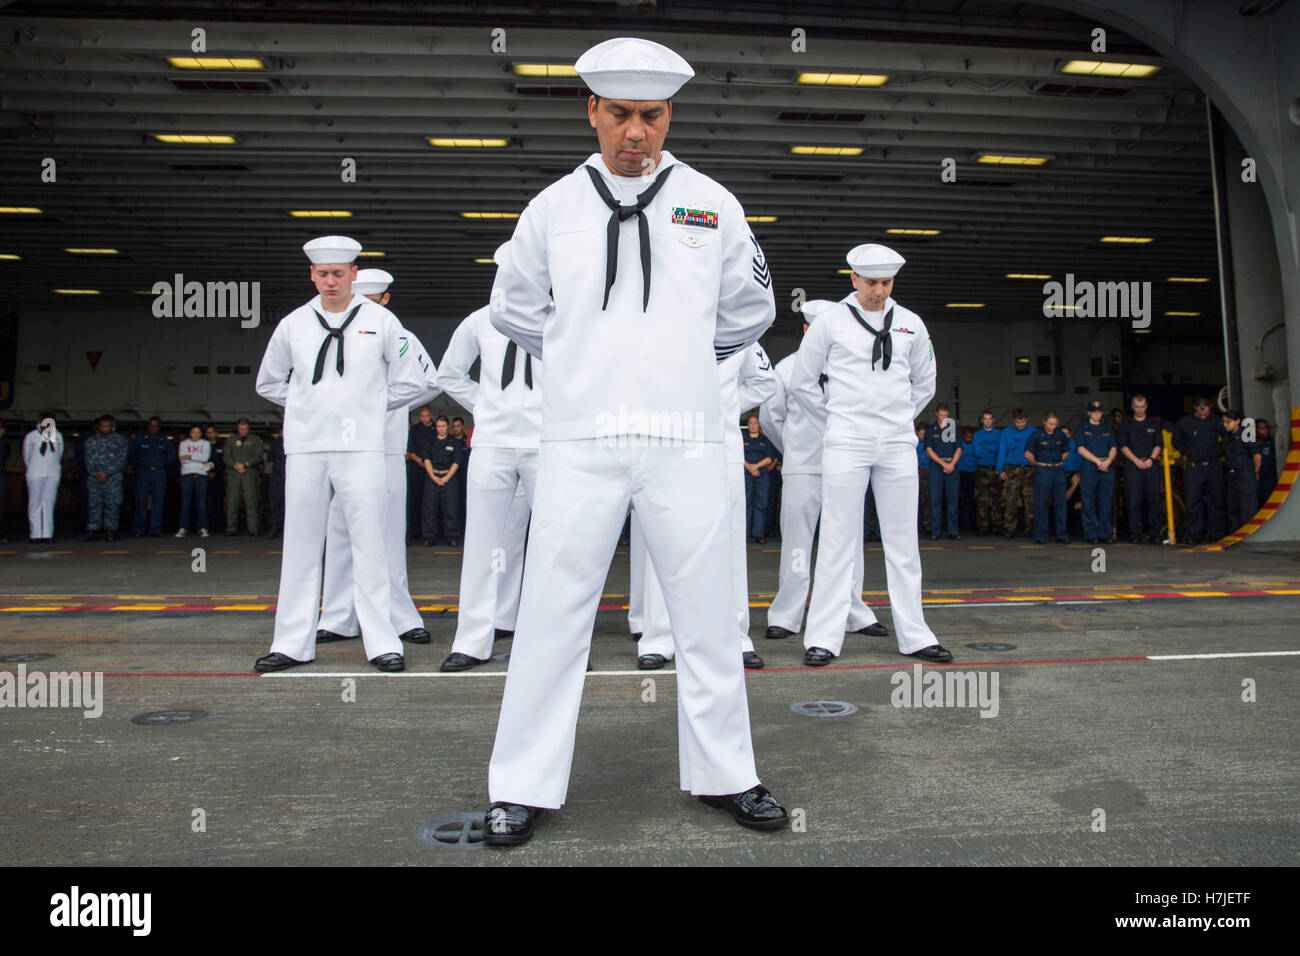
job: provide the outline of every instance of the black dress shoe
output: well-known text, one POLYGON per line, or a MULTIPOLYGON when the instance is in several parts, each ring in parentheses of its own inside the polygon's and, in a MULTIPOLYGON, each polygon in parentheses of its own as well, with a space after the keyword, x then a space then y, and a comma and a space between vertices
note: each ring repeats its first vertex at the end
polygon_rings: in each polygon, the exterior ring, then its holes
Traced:
POLYGON ((631 637, 633 641, 638 641, 643 637, 643 632, 632 632, 631 637))
POLYGON ((941 536, 940 534, 936 534, 932 533, 929 540, 936 541, 940 540, 941 536))
POLYGON ((399 635, 399 639, 406 642, 423 644, 431 642, 431 635, 422 627, 416 627, 399 635))
POLYGON ((109 542, 114 542, 118 540, 119 536, 117 532, 113 530, 108 530, 105 535, 105 540, 109 542))
POLYGON ((380 671, 392 672, 405 671, 405 662, 402 654, 394 652, 383 654, 369 661, 380 671))
POLYGON ((498 628, 494 632, 494 641, 512 639, 515 631, 498 628))
POLYGON ((440 664, 440 670, 446 672, 453 672, 464 671, 481 664, 487 663, 489 659, 476 659, 460 652, 453 652, 440 664))
POLYGON ((765 637, 769 639, 783 639, 794 635, 797 632, 778 626, 769 626, 766 631, 765 637))
POLYGON ((939 644, 935 644, 921 649, 906 656, 912 656, 931 663, 945 663, 953 661, 953 655, 939 644))
POLYGON ((323 629, 318 629, 316 636, 316 643, 326 643, 356 639, 360 635, 343 635, 323 629))
MULTIPOLYGON (((163 537, 162 532, 150 532, 149 536, 159 538, 163 537)), ((115 540, 117 536, 115 532, 110 532, 111 536, 112 536, 110 540, 115 540)))
POLYGON ((447 538, 447 542, 448 546, 453 547, 459 547, 460 543, 457 538, 447 538))
POLYGON ((494 802, 484 817, 484 844, 489 845, 518 845, 527 842, 533 834, 535 818, 543 811, 531 807, 503 802, 494 802))
POLYGON ((961 540, 961 536, 959 533, 949 534, 949 538, 952 540, 961 540))
POLYGON ((435 543, 433 539, 426 538, 422 540, 422 547, 432 547, 435 543))
POLYGON ((280 526, 276 525, 272 525, 267 532, 267 538, 272 539, 279 538, 282 532, 280 526))
POLYGON ((233 531, 226 531, 225 536, 229 537, 233 537, 237 535, 237 532, 233 531))
POLYGON ((1005 539, 1011 539, 1015 536, 1010 532, 1003 532, 1001 536, 1005 539))
POLYGON ((1069 545, 1069 537, 1059 537, 1056 539, 1057 543, 1069 545))
POLYGON ((702 795, 698 798, 708 806, 729 810, 736 822, 745 827, 761 830, 774 830, 784 828, 788 822, 788 814, 765 787, 760 784, 743 793, 714 796, 702 795))
POLYGON ((885 626, 877 622, 875 622, 870 625, 852 632, 859 634, 882 637, 887 636, 889 633, 885 626))
MULTIPOLYGON (((84 542, 99 540, 103 537, 100 531, 90 531, 80 537, 80 540, 84 542)), ((38 540, 45 540, 43 539, 35 539, 38 540)))
POLYGON ((283 670, 293 666, 305 664, 310 662, 296 660, 278 652, 274 652, 257 660, 254 666, 256 671, 263 672, 269 672, 283 670))
POLYGON ((742 656, 744 669, 761 669, 765 667, 765 662, 761 656, 756 652, 752 651, 743 651, 742 656))
POLYGON ((818 647, 811 647, 806 649, 804 659, 805 666, 824 666, 830 663, 836 656, 826 648, 818 647))
POLYGON ((757 539, 757 544, 762 545, 766 544, 767 540, 766 536, 759 536, 757 539))
POLYGON ((638 668, 642 670, 648 670, 661 669, 669 662, 666 656, 658 654, 647 654, 638 656, 638 668))

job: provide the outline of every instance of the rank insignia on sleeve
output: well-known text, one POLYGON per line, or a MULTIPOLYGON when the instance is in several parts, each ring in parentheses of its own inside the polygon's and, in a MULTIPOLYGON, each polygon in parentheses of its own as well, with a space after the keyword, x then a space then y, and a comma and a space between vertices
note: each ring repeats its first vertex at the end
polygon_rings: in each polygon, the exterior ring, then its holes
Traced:
POLYGON ((752 260, 752 266, 753 278, 757 283, 765 288, 770 288, 772 281, 765 257, 757 241, 751 234, 749 237, 755 248, 756 252, 752 260))
POLYGON ((672 222, 675 224, 702 227, 714 229, 718 229, 718 212, 692 207, 673 207, 672 214, 672 222))

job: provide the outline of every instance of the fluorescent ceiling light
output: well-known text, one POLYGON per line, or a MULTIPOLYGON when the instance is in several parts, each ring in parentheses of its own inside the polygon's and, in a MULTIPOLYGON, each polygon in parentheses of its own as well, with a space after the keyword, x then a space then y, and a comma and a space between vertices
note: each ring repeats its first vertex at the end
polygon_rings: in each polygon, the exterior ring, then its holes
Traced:
POLYGON ((804 72, 796 75, 796 82, 802 84, 830 86, 870 87, 882 85, 888 81, 889 76, 882 74, 869 74, 814 72, 804 72))
POLYGON ((790 146, 790 153, 797 155, 840 156, 858 156, 864 151, 864 147, 804 146, 790 146))
POLYGON ((1030 155, 1018 155, 986 153, 980 152, 977 156, 977 162, 983 164, 1017 166, 1039 166, 1045 164, 1051 157, 1030 155))
POLYGON ((238 141, 233 135, 223 134, 166 134, 156 133, 152 136, 159 142, 171 144, 204 145, 225 145, 234 144, 238 141))
POLYGON ((462 138, 430 138, 428 141, 431 146, 446 148, 499 148, 508 146, 508 139, 462 138))
POLYGON ((193 57, 168 57, 167 62, 174 67, 184 69, 217 70, 258 70, 265 69, 265 63, 260 58, 193 57))
POLYGON ((1093 60, 1069 60, 1059 71, 1068 74, 1115 77, 1140 78, 1148 77, 1159 71, 1160 67, 1155 65, 1093 60))
POLYGON ((573 65, 567 64, 552 64, 518 63, 513 66, 514 73, 519 76, 534 77, 575 77, 579 75, 573 65))

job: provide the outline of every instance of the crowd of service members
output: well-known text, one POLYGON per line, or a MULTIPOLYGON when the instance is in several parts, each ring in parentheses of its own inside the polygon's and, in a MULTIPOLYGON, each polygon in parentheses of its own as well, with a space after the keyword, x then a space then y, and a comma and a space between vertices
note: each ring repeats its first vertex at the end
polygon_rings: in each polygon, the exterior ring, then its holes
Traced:
MULTIPOLYGON (((167 426, 157 416, 128 433, 119 430, 115 416, 108 413, 83 426, 63 430, 52 416, 45 415, 11 452, 4 422, 0 422, 0 541, 7 542, 10 525, 5 501, 21 502, 22 495, 5 492, 12 473, 15 493, 25 482, 28 543, 51 542, 59 531, 86 541, 114 541, 127 534, 136 537, 239 535, 280 537, 284 526, 285 460, 279 425, 262 435, 253 432, 250 420, 242 417, 233 428, 219 429, 217 425, 167 426), (58 527, 73 515, 73 528, 58 527)), ((461 417, 435 416, 425 405, 411 427, 408 448, 408 536, 430 546, 441 539, 456 547, 462 534, 470 436, 461 417)))
MULTIPOLYGON (((1134 395, 1129 414, 1116 407, 1103 419, 1098 401, 1073 426, 1052 412, 1034 425, 1022 409, 1013 409, 1009 426, 996 427, 993 411, 982 411, 978 426, 958 425, 941 402, 934 421, 916 423, 920 500, 917 526, 933 540, 970 533, 1051 540, 1162 542, 1167 533, 1160 451, 1163 422, 1147 413, 1145 396, 1134 395)), ((284 520, 284 451, 278 428, 260 437, 246 418, 224 431, 212 424, 175 428, 155 417, 129 437, 118 430, 114 416, 106 415, 71 433, 71 444, 48 415, 24 436, 20 454, 12 453, 0 422, 0 474, 26 473, 29 542, 52 541, 59 490, 70 513, 75 495, 75 533, 85 539, 221 533, 280 536, 284 520)), ((1235 410, 1216 416, 1207 399, 1197 399, 1193 410, 1171 426, 1173 444, 1183 458, 1175 469, 1183 545, 1215 540, 1243 525, 1270 496, 1277 481, 1276 450, 1269 421, 1254 419, 1254 442, 1242 441, 1244 416, 1235 410)), ((440 541, 458 547, 464 531, 467 469, 472 437, 462 418, 436 414, 424 405, 411 426, 407 454, 408 486, 407 537, 429 547, 440 541)), ((757 544, 780 534, 781 456, 751 414, 744 427, 747 534, 757 544)), ((879 540, 873 497, 868 493, 864 540, 879 540)), ((5 482, 0 480, 0 516, 5 515, 5 482)), ((8 520, 0 522, 0 538, 7 541, 8 520)))
MULTIPOLYGON (((1040 542, 1080 539, 1094 544, 1124 539, 1132 543, 1160 543, 1168 537, 1162 473, 1163 421, 1147 412, 1147 397, 1135 393, 1128 413, 1116 407, 1103 417, 1101 402, 1093 401, 1074 424, 1050 411, 1035 425, 1019 407, 1010 413, 1011 424, 997 428, 992 410, 982 411, 978 426, 960 426, 951 419, 947 403, 937 405, 935 422, 916 422, 919 489, 918 528, 936 541, 945 534, 956 541, 965 533, 1013 538, 1019 533, 1040 542)), ((1182 458, 1173 469, 1180 544, 1213 541, 1241 527, 1268 500, 1277 482, 1276 450, 1269 421, 1254 418, 1254 441, 1242 440, 1249 423, 1238 410, 1213 415, 1208 399, 1197 398, 1192 411, 1171 426, 1172 443, 1182 458)), ((744 430, 748 534, 756 544, 780 533, 781 465, 780 453, 760 430, 757 416, 750 416, 744 430)), ((868 492, 864 541, 880 540, 873 498, 868 492)))

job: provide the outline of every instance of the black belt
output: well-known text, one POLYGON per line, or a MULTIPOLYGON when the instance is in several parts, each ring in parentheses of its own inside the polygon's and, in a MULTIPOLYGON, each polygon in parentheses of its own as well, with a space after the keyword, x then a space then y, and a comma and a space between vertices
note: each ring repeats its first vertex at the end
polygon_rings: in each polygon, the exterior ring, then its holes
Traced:
POLYGON ((637 202, 631 206, 624 206, 615 199, 600 174, 593 166, 587 165, 586 169, 600 198, 612 211, 607 227, 607 254, 605 290, 602 311, 607 307, 610 291, 615 280, 617 267, 619 234, 622 221, 635 216, 638 220, 638 231, 643 279, 643 313, 648 307, 651 278, 651 252, 647 217, 643 212, 669 177, 674 167, 670 166, 661 171, 651 186, 637 196, 637 202))
POLYGON ((1197 461, 1188 461, 1187 463, 1188 467, 1199 466, 1207 466, 1218 462, 1217 458, 1213 460, 1197 461))

